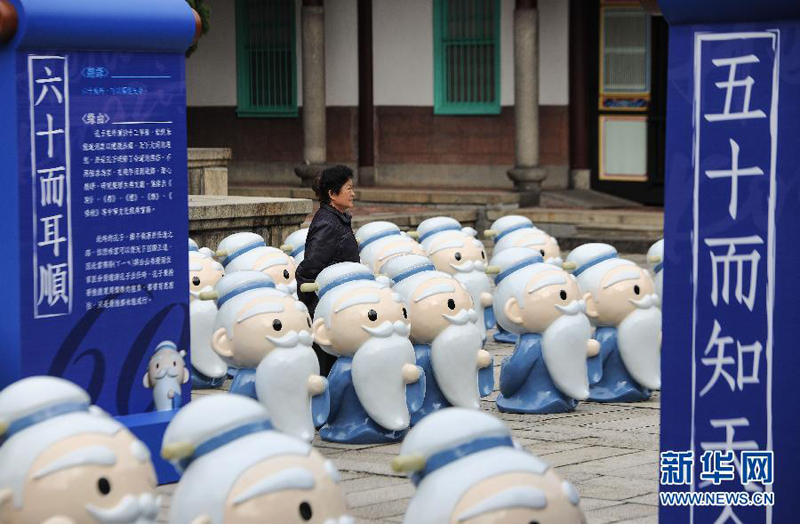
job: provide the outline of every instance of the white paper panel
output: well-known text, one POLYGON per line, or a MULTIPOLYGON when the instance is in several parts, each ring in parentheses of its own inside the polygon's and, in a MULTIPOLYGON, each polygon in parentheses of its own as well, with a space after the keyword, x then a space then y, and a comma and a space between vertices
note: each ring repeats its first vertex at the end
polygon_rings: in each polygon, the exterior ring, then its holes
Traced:
POLYGON ((603 140, 601 176, 609 177, 620 176, 647 176, 647 124, 646 119, 637 120, 604 118, 603 123, 603 140))

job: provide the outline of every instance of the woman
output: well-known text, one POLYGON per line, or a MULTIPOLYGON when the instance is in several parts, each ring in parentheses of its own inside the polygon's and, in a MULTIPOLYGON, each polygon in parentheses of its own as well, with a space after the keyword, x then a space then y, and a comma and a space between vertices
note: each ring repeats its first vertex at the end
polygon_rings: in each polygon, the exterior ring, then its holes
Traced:
MULTIPOLYGON (((307 306, 312 318, 318 301, 317 295, 312 292, 300 292, 300 287, 303 283, 314 282, 319 273, 325 268, 339 262, 360 262, 357 242, 351 226, 351 215, 345 212, 352 207, 355 194, 353 188, 353 171, 345 166, 337 165, 323 171, 315 180, 314 190, 321 205, 313 218, 308 233, 305 246, 305 258, 296 269, 296 278, 298 286, 298 297, 307 306)), ((321 374, 326 376, 336 359, 322 350, 314 343, 314 348, 320 362, 321 374)))

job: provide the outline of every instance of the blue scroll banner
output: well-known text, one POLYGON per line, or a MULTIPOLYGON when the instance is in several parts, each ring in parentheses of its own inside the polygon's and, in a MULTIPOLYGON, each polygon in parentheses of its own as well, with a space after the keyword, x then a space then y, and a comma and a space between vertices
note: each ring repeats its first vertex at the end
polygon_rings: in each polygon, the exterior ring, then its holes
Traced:
MULTIPOLYGON (((664 348, 671 348, 662 354, 661 451, 694 451, 695 465, 690 485, 661 486, 662 491, 774 493, 774 506, 661 506, 659 522, 722 522, 775 523, 796 521, 800 502, 795 493, 800 465, 800 419, 797 415, 798 381, 795 376, 800 364, 796 333, 800 322, 800 309, 796 306, 800 282, 797 269, 800 244, 797 240, 800 221, 800 147, 800 23, 791 20, 759 23, 670 26, 665 229, 665 274, 670 282, 664 297, 664 348), (701 479, 701 454, 716 450, 735 453, 735 479, 717 485, 701 479), (740 481, 742 451, 774 451, 774 483, 740 481)), ((670 23, 698 15, 679 11, 685 2, 661 2, 670 23)))
MULTIPOLYGON (((4 347, 0 361, 0 388, 27 375, 51 375, 66 378, 86 389, 93 402, 126 424, 150 448, 161 484, 176 480, 175 470, 160 458, 161 436, 174 412, 154 412, 153 391, 142 383, 156 344, 169 339, 188 354, 189 340, 187 244, 188 224, 185 75, 183 51, 190 45, 194 31, 193 15, 183 0, 147 0, 130 4, 97 0, 78 0, 57 5, 44 0, 13 0, 20 17, 19 32, 9 45, 0 47, 0 118, 9 124, 0 129, 0 161, 7 171, 0 182, 5 201, 0 216, 8 242, 0 264, 9 283, 1 325, 4 347)), ((182 401, 191 399, 190 384, 182 385, 182 401)))

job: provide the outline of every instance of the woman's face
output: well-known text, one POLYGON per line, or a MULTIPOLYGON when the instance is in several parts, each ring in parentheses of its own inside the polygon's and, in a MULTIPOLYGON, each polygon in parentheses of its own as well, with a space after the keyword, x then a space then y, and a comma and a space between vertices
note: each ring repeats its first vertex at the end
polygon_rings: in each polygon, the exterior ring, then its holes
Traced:
POLYGON ((345 211, 353 207, 355 194, 353 187, 353 180, 349 179, 341 188, 338 194, 337 194, 332 191, 328 191, 331 198, 331 205, 341 211, 345 211))

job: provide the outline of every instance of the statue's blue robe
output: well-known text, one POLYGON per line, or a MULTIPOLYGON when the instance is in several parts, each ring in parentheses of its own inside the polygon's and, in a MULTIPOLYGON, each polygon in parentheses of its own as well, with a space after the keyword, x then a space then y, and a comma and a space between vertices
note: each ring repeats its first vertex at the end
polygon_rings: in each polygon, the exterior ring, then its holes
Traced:
POLYGON ((497 399, 497 407, 501 412, 520 413, 559 413, 573 411, 579 402, 563 394, 556 386, 549 374, 542 355, 542 338, 540 334, 527 333, 520 336, 512 355, 502 362, 500 380, 500 394, 497 399))
POLYGON ((628 372, 621 358, 617 344, 617 329, 613 327, 601 327, 596 330, 594 338, 600 343, 600 350, 597 356, 587 359, 590 389, 589 399, 598 402, 634 402, 650 399, 651 391, 637 383, 628 372))
MULTIPOLYGON (((371 419, 362 405, 356 393, 351 374, 352 358, 348 357, 339 357, 334 364, 328 376, 330 395, 330 412, 327 423, 320 429, 320 436, 323 440, 342 443, 363 444, 394 442, 401 441, 408 429, 393 431, 384 428, 371 419)), ((419 380, 406 386, 406 398, 409 412, 413 414, 422 406, 426 388, 424 371, 419 380)))
MULTIPOLYGON (((411 425, 415 424, 424 417, 440 409, 452 406, 441 391, 436 380, 432 367, 431 358, 431 346, 428 344, 414 344, 414 348, 417 364, 424 371, 426 379, 424 400, 420 409, 413 413, 411 417, 411 425)), ((489 366, 478 371, 478 386, 480 397, 486 397, 492 393, 494 386, 494 380, 493 367, 489 366)))
POLYGON ((516 344, 518 337, 516 334, 506 331, 501 325, 497 324, 497 331, 494 335, 493 339, 497 342, 509 344, 516 344))
POLYGON ((488 330, 494 327, 496 323, 496 319, 492 304, 484 309, 484 323, 486 330, 488 330))
POLYGON ((251 398, 257 400, 256 387, 255 389, 256 370, 252 368, 237 368, 237 371, 230 386, 229 393, 233 393, 243 395, 251 398))
POLYGON ((192 389, 209 389, 221 387, 227 377, 225 375, 215 378, 208 377, 193 367, 191 367, 191 377, 192 389))

